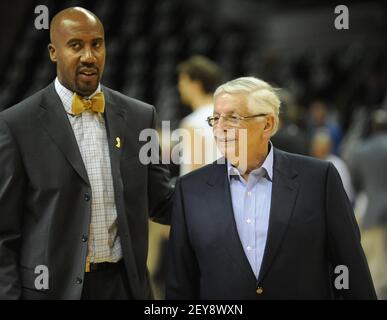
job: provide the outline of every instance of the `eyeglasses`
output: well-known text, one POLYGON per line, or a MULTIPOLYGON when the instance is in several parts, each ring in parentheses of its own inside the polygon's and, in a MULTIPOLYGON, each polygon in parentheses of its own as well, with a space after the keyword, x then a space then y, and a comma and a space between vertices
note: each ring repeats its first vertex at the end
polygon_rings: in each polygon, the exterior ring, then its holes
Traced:
POLYGON ((242 120, 248 120, 257 117, 267 116, 269 114, 267 113, 261 113, 261 114, 246 116, 230 115, 226 115, 212 116, 208 117, 206 121, 210 127, 213 127, 217 125, 221 117, 225 118, 224 119, 224 123, 229 125, 232 126, 238 126, 242 120))

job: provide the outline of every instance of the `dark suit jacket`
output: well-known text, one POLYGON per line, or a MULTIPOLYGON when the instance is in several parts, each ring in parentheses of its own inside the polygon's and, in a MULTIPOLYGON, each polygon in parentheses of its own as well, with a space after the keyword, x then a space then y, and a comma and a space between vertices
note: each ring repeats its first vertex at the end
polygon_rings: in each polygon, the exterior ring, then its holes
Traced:
POLYGON ((372 299, 376 298, 366 259, 360 244, 360 236, 353 212, 336 169, 330 163, 274 149, 272 196, 268 235, 263 261, 258 279, 254 275, 240 242, 233 213, 226 165, 211 164, 180 178, 177 183, 176 187, 172 220, 167 285, 167 299, 328 299, 339 297, 354 299, 372 299), (334 269, 338 265, 346 265, 349 270, 349 290, 339 290, 334 289, 334 269))
MULTIPOLYGON (((26 298, 37 299, 79 299, 82 291, 82 280, 84 275, 91 204, 91 188, 75 137, 62 104, 52 83, 44 89, 0 114, 0 299, 26 298), (37 276, 34 272, 36 265, 46 265, 49 270, 49 290, 36 290, 34 283, 37 276)), ((152 106, 127 97, 106 87, 102 87, 106 103, 105 119, 107 128, 118 221, 118 233, 120 238, 132 296, 137 300, 151 297, 146 266, 148 242, 148 215, 159 221, 167 223, 172 193, 169 183, 168 170, 164 165, 142 165, 139 160, 139 150, 146 142, 139 141, 139 134, 142 129, 155 127, 155 111, 152 106), (116 148, 116 137, 120 137, 122 148, 116 148)))

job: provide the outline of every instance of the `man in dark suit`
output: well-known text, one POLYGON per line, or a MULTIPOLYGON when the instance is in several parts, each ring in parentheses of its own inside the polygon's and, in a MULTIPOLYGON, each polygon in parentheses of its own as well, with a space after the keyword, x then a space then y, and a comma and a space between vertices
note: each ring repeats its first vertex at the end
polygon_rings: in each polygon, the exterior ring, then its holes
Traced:
POLYGON ((100 84, 105 62, 104 29, 99 19, 89 11, 79 7, 63 10, 53 18, 50 28, 51 42, 48 47, 51 60, 57 64, 57 78, 49 86, 0 114, 0 299, 146 299, 152 297, 146 268, 148 241, 148 215, 160 222, 168 222, 172 191, 169 185, 168 169, 164 166, 155 164, 143 165, 139 159, 139 151, 145 142, 139 141, 139 133, 144 129, 155 127, 155 111, 153 107, 125 96, 100 84))
POLYGON ((231 81, 219 87, 214 95, 214 115, 207 120, 214 129, 214 136, 225 161, 208 165, 180 178, 176 185, 171 230, 167 291, 167 299, 331 299, 335 298, 356 299, 375 299, 375 292, 365 257, 360 242, 360 236, 353 212, 336 169, 330 163, 299 155, 287 153, 274 148, 270 140, 277 130, 280 102, 273 88, 265 82, 250 76, 231 81))

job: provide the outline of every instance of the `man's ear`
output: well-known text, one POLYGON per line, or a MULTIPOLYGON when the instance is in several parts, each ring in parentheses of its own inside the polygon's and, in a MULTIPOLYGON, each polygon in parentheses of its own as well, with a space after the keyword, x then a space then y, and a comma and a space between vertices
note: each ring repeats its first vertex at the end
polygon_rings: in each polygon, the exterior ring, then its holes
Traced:
POLYGON ((56 49, 55 47, 51 42, 48 46, 48 50, 50 57, 51 61, 53 62, 57 62, 56 49))
POLYGON ((270 135, 270 137, 272 132, 273 132, 275 124, 275 117, 272 115, 270 115, 266 118, 266 122, 264 128, 264 132, 270 135))

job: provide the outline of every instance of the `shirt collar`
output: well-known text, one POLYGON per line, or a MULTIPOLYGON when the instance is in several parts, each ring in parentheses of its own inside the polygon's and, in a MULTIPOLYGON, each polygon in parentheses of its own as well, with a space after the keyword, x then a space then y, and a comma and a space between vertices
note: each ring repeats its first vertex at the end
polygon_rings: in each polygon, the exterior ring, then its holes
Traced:
MULTIPOLYGON (((75 93, 63 86, 59 81, 57 77, 55 79, 54 86, 55 84, 55 89, 60 98, 65 109, 67 113, 71 114, 72 112, 72 99, 74 94, 75 93)), ((89 99, 93 97, 97 93, 101 92, 101 87, 100 82, 95 92, 86 98, 89 99)))
MULTIPOLYGON (((273 146, 271 141, 269 141, 269 148, 270 148, 269 152, 260 168, 257 168, 251 171, 250 174, 255 174, 262 175, 261 171, 262 172, 261 168, 265 170, 266 175, 264 175, 268 180, 272 181, 273 177, 273 146)), ((229 161, 227 161, 228 173, 229 180, 233 177, 235 177, 242 178, 242 177, 238 169, 232 165, 229 161)))

